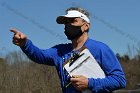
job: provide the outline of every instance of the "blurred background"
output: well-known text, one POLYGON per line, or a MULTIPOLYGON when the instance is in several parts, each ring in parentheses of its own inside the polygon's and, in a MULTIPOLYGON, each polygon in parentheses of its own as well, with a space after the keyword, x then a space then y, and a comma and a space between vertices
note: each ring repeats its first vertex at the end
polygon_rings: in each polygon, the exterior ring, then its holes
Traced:
POLYGON ((65 14, 65 10, 70 7, 80 7, 85 9, 90 12, 91 27, 89 33, 89 37, 95 40, 103 42, 109 46, 114 52, 118 58, 123 68, 126 75, 127 81, 127 86, 124 90, 113 91, 116 93, 140 93, 140 49, 140 1, 138 0, 79 0, 0 0, 0 93, 56 93, 61 93, 60 82, 54 67, 50 67, 45 65, 39 65, 33 62, 26 57, 23 53, 20 48, 12 44, 12 38, 13 34, 9 30, 12 28, 16 28, 27 35, 28 39, 32 40, 33 43, 40 48, 44 49, 49 48, 57 44, 63 43, 67 43, 69 42, 64 34, 64 25, 56 24, 56 18, 57 16, 65 14))

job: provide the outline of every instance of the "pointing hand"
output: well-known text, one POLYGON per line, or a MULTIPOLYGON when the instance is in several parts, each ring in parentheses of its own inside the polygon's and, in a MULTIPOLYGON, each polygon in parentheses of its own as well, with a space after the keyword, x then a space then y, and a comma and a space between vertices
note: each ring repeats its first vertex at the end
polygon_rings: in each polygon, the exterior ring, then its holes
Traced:
POLYGON ((11 29, 10 31, 14 33, 13 39, 13 43, 16 45, 21 47, 25 45, 27 39, 26 35, 18 31, 16 30, 18 29, 11 29))

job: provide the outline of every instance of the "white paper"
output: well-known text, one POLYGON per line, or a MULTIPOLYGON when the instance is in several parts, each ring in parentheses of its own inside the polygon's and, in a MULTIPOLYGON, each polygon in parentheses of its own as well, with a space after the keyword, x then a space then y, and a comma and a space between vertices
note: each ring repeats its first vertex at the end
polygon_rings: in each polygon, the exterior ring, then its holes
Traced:
MULTIPOLYGON (((69 65, 70 63, 69 61, 64 67, 66 70, 70 75, 70 76, 75 75, 82 75, 88 78, 92 78, 91 77, 95 79, 100 78, 105 78, 105 74, 103 70, 101 68, 98 63, 89 51, 88 49, 84 49, 80 54, 80 55, 83 54, 83 55, 74 62, 71 66, 69 65)), ((89 89, 82 92, 83 93, 91 93, 91 92, 89 89)))

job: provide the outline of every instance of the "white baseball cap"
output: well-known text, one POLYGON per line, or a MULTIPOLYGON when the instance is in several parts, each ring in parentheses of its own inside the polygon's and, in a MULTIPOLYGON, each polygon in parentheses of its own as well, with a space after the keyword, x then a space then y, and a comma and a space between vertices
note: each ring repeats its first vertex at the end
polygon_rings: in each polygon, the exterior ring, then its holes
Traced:
POLYGON ((76 10, 69 10, 66 15, 59 16, 57 17, 56 22, 59 24, 64 24, 67 18, 77 18, 78 17, 83 19, 88 23, 90 23, 90 21, 88 17, 84 14, 76 10))

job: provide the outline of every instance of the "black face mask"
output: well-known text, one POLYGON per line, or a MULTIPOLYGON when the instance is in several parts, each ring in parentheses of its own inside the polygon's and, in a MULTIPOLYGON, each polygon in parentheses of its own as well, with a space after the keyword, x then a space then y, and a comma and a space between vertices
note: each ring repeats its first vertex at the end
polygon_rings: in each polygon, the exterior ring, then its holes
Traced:
MULTIPOLYGON (((81 36, 83 33, 81 29, 81 26, 76 26, 72 25, 68 24, 70 25, 65 25, 65 32, 64 32, 68 39, 71 40, 75 39, 81 36)), ((82 27, 84 25, 83 23, 82 27)))

